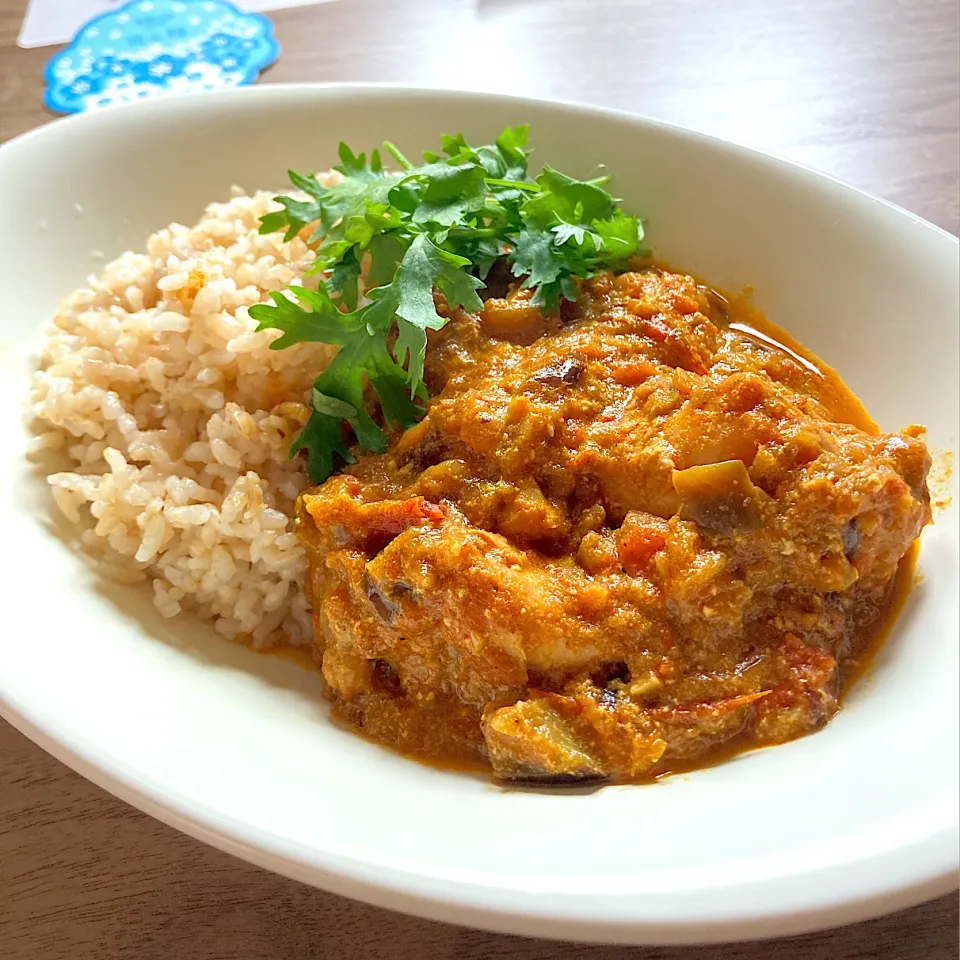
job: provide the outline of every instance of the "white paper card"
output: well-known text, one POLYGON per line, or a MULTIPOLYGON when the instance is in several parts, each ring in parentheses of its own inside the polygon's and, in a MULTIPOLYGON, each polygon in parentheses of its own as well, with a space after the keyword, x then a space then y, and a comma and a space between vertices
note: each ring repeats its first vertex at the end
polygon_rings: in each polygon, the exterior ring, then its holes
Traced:
MULTIPOLYGON (((62 43, 70 40, 82 25, 95 16, 115 10, 123 4, 124 0, 30 0, 18 39, 19 47, 34 47, 62 43)), ((247 12, 262 12, 267 10, 331 2, 333 0, 233 0, 239 8, 247 12)))

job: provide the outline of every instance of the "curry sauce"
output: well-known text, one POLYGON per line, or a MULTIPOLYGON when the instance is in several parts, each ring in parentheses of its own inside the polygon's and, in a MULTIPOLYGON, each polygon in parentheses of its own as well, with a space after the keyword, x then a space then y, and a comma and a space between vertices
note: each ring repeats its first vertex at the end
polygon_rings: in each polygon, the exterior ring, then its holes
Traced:
POLYGON ((379 742, 432 761, 483 764, 499 780, 533 782, 640 781, 714 762, 742 749, 776 743, 820 729, 837 712, 846 680, 856 676, 893 618, 910 579, 911 546, 931 516, 926 477, 930 461, 917 427, 883 435, 839 377, 739 299, 728 299, 683 274, 650 267, 619 275, 605 273, 581 284, 578 300, 545 317, 518 288, 487 300, 481 313, 449 312, 449 322, 429 340, 425 376, 432 398, 420 423, 393 438, 385 454, 364 455, 300 499, 298 531, 309 551, 316 651, 336 715, 379 742))

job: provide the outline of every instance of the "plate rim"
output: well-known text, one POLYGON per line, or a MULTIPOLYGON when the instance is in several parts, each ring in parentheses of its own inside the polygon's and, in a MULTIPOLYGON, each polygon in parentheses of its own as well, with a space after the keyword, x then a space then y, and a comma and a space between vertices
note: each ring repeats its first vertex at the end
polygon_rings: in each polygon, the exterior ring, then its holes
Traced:
MULTIPOLYGON (((960 824, 922 840, 922 846, 941 855, 939 869, 900 871, 914 874, 891 884, 889 870, 873 870, 868 857, 830 867, 829 875, 842 875, 854 868, 873 878, 872 889, 860 881, 860 893, 837 899, 835 886, 821 882, 812 892, 784 910, 704 911, 668 920, 622 914, 571 915, 551 906, 548 898, 536 898, 518 907, 515 890, 500 898, 488 886, 462 882, 454 883, 317 849, 312 850, 183 799, 180 795, 110 758, 106 761, 81 737, 51 734, 27 709, 13 707, 0 682, 0 717, 46 752, 95 785, 138 810, 199 841, 256 866, 320 889, 379 907, 440 922, 455 923, 492 932, 580 942, 677 946, 786 937, 844 926, 914 906, 957 890, 960 875, 950 851, 960 847, 960 824)), ((763 890, 795 886, 796 874, 762 882, 763 890)), ((904 846, 872 858, 881 861, 903 861, 904 846)), ((738 883, 730 889, 747 894, 750 888, 738 883)))
MULTIPOLYGON (((106 756, 71 730, 55 729, 11 691, 0 674, 0 717, 75 772, 145 813, 213 847, 282 875, 381 907, 500 932, 599 942, 685 944, 785 936, 847 924, 918 903, 956 889, 960 875, 953 852, 960 844, 960 824, 956 819, 937 834, 873 858, 911 859, 906 853, 922 844, 938 846, 941 856, 927 854, 921 870, 914 861, 893 880, 892 871, 872 870, 869 856, 828 868, 835 873, 861 872, 857 895, 849 892, 838 903, 835 886, 822 884, 831 893, 795 898, 790 908, 765 907, 737 911, 700 909, 697 915, 663 921, 628 913, 611 914, 601 910, 562 915, 535 892, 522 898, 511 892, 509 904, 482 885, 468 883, 446 884, 433 877, 378 866, 374 877, 369 863, 316 848, 306 849, 248 824, 226 818, 140 775, 113 756, 106 756)), ((958 237, 897 205, 804 164, 654 118, 580 102, 391 83, 300 83, 263 85, 111 107, 110 111, 73 116, 29 131, 0 146, 0 161, 30 141, 59 137, 65 124, 94 125, 123 111, 152 112, 202 110, 216 100, 329 97, 374 97, 389 94, 410 98, 473 98, 521 108, 524 104, 568 110, 656 128, 754 161, 792 168, 807 177, 826 182, 890 210, 960 248, 958 237)), ((769 891, 778 881, 767 881, 763 884, 769 891)), ((702 900, 708 887, 695 894, 702 900)))

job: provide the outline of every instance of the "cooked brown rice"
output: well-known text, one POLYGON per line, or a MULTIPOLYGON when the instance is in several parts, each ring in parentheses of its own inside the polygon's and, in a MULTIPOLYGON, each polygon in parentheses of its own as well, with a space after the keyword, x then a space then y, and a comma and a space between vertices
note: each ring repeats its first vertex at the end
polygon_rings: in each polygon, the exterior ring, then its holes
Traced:
POLYGON ((211 204, 194 228, 173 224, 148 238, 145 253, 126 252, 66 300, 50 327, 33 392, 33 408, 42 425, 34 447, 65 453, 71 469, 48 477, 56 504, 71 521, 88 520, 81 535, 83 549, 95 556, 103 572, 129 580, 151 579, 157 608, 169 618, 186 608, 212 620, 220 634, 265 646, 280 638, 299 644, 310 640, 310 622, 302 587, 306 560, 291 523, 295 501, 307 480, 300 460, 288 460, 289 441, 305 420, 310 384, 330 358, 330 347, 308 344, 271 352, 275 331, 256 332, 247 308, 301 278, 313 254, 302 240, 257 234, 258 219, 273 206, 271 193, 237 194, 229 202, 211 204))

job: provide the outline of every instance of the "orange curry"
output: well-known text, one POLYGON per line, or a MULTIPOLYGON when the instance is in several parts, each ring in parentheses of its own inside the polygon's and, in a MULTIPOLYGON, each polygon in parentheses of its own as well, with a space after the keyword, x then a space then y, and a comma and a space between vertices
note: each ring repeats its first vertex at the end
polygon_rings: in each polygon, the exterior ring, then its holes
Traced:
POLYGON ((426 378, 432 398, 422 422, 395 438, 383 455, 366 455, 300 499, 298 528, 310 556, 309 588, 315 612, 315 651, 337 714, 382 743, 435 760, 483 760, 502 781, 562 782, 645 779, 671 769, 705 764, 733 748, 780 742, 819 729, 836 713, 843 675, 889 608, 899 562, 931 516, 926 479, 930 461, 918 427, 881 435, 837 375, 689 276, 652 267, 619 275, 603 274, 581 284, 579 299, 547 317, 529 303, 529 292, 509 288, 475 316, 456 311, 428 345, 426 378))

